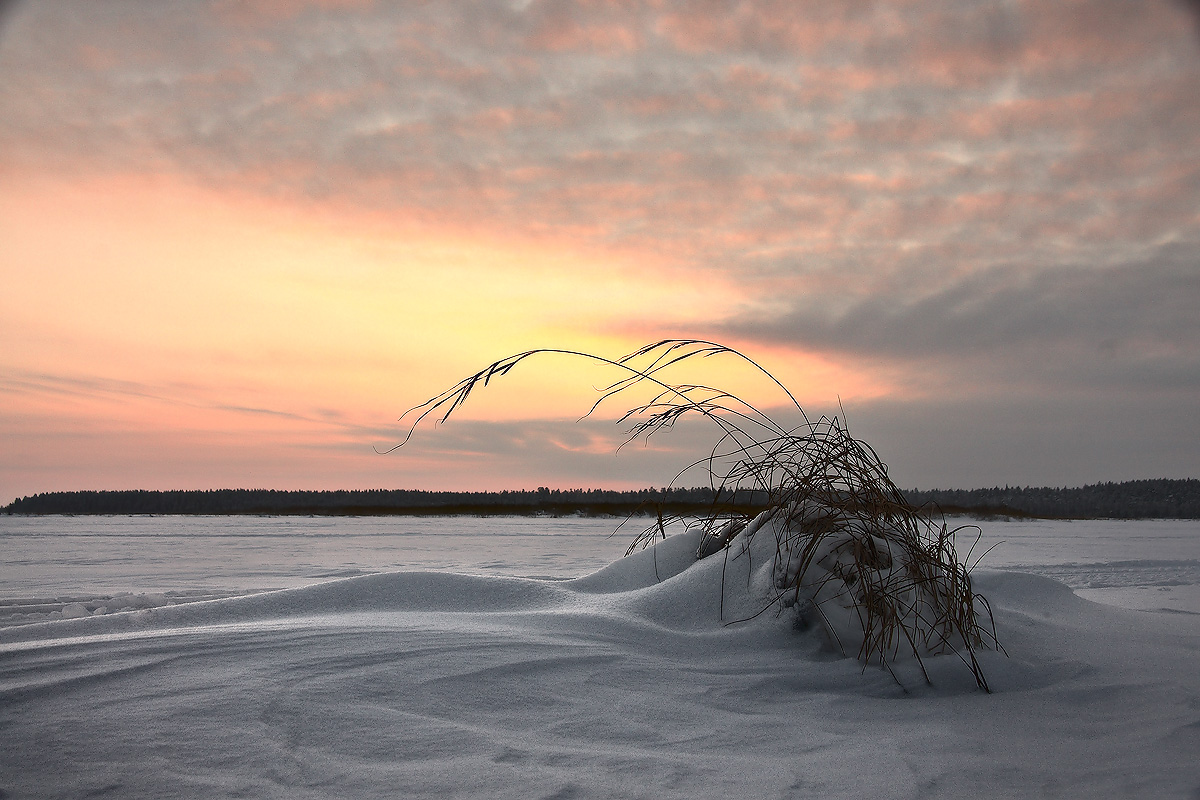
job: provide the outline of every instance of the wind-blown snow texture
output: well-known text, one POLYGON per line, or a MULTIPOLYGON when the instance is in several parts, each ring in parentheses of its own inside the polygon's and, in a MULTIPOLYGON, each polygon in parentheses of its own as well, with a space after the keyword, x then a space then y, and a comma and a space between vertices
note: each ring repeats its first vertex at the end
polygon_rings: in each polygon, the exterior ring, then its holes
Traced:
POLYGON ((721 624, 756 609, 751 563, 717 557, 691 564, 696 539, 684 534, 574 581, 418 571, 369 574, 283 590, 0 628, 0 787, 4 797, 653 797, 658 798, 1197 797, 1200 791, 1200 613, 1124 609, 1088 602, 1054 579, 1021 573, 978 570, 976 585, 991 601, 1008 656, 986 652, 983 661, 995 693, 985 695, 953 655, 927 660, 935 685, 926 687, 912 663, 898 667, 907 693, 885 672, 834 655, 817 630, 795 631, 789 617, 766 613, 742 625, 721 624))

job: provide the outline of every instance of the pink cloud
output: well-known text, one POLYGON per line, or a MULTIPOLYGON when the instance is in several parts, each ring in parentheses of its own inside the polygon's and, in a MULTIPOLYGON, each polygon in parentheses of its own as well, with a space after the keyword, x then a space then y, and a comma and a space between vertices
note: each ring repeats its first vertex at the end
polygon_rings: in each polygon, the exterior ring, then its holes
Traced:
POLYGON ((554 52, 572 51, 614 55, 629 54, 644 47, 643 33, 637 27, 617 21, 578 20, 566 10, 564 5, 542 15, 538 25, 526 40, 527 45, 533 49, 554 52))
POLYGON ((214 12, 225 21, 239 25, 252 26, 268 25, 292 19, 306 12, 323 12, 362 11, 372 8, 375 4, 375 0, 259 0, 249 3, 238 0, 218 0, 214 5, 214 12))
POLYGON ((832 42, 860 39, 868 35, 871 27, 860 10, 851 3, 832 2, 802 5, 784 0, 754 3, 734 3, 723 0, 695 0, 679 4, 661 16, 657 29, 675 46, 691 53, 746 51, 776 53, 794 51, 811 53, 826 47, 832 42))

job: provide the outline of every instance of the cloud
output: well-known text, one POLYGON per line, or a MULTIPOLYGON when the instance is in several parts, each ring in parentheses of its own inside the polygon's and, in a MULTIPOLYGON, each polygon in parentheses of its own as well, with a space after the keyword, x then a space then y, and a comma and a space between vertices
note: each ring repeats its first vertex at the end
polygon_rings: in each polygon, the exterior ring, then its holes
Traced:
POLYGON ((997 266, 946 279, 934 285, 908 284, 874 291, 849 304, 832 302, 821 294, 800 292, 777 315, 744 314, 721 327, 722 333, 748 340, 899 364, 940 365, 939 372, 954 373, 968 364, 977 378, 980 372, 1016 385, 1036 380, 1049 394, 1073 386, 1137 386, 1147 391, 1200 388, 1200 322, 1193 310, 1200 304, 1200 244, 1164 246, 1144 260, 1107 267, 1074 265, 1037 269, 1021 265, 997 266))
MULTIPOLYGON (((1199 7, 1189 0, 975 3, 923 0, 890 3, 696 0, 489 3, 229 2, 47 2, 0 6, 0 175, 171 174, 213 188, 303 205, 366 211, 407 229, 427 225, 630 255, 655 287, 670 282, 733 286, 724 311, 665 294, 575 322, 580 328, 651 329, 660 308, 672 333, 707 331, 798 353, 822 353, 945 389, 956 381, 990 391, 1059 398, 1093 391, 1193 398, 1200 369, 1196 274, 1200 256, 1200 48, 1186 25, 1199 7)), ((580 300, 567 289, 544 304, 576 309, 580 300)), ((224 404, 256 409, 273 405, 239 400, 224 404)))
POLYGON ((0 392, 36 396, 62 396, 80 398, 88 398, 100 395, 154 399, 162 399, 160 392, 151 386, 137 382, 89 377, 56 375, 8 369, 7 374, 0 374, 0 392))
POLYGON ((1194 423, 1193 403, 1179 403, 1177 398, 1106 392, 1067 398, 1001 393, 982 395, 969 400, 942 398, 901 401, 891 399, 845 404, 851 434, 870 443, 888 465, 897 484, 905 488, 972 488, 994 486, 1072 486, 1155 477, 1186 478, 1200 474, 1200 430, 1194 423))
POLYGON ((1179 4, 1196 17, 1197 31, 1200 35, 1200 1, 1196 0, 1178 0, 1179 4))
POLYGON ((139 14, 135 3, 89 19, 72 6, 37 4, 14 16, 21 33, 0 47, 4 108, 0 136, 9 162, 177 169, 220 183, 437 217, 479 220, 503 229, 546 230, 661 250, 707 269, 757 269, 765 252, 807 255, 824 248, 862 261, 906 241, 933 245, 951 239, 1003 261, 996 246, 1055 235, 1080 247, 1118 222, 1151 239, 1167 225, 1196 227, 1184 211, 1197 201, 1194 179, 1175 178, 1170 221, 1148 211, 1200 139, 1200 111, 1192 101, 1200 70, 1193 43, 1177 41, 1178 7, 1091 0, 1082 4, 980 6, 930 1, 899 4, 803 3, 527 4, 281 5, 249 22, 217 12, 139 14))
MULTIPOLYGON (((0 422, 10 421, 14 417, 44 410, 50 405, 65 400, 72 402, 73 413, 81 418, 91 417, 93 422, 100 425, 116 423, 117 417, 111 415, 111 403, 126 409, 119 415, 124 418, 132 408, 139 408, 135 413, 145 414, 145 408, 155 408, 154 419, 142 417, 146 426, 161 423, 167 416, 178 422, 178 411, 218 412, 245 418, 268 418, 316 427, 332 426, 353 429, 352 425, 342 425, 340 413, 314 409, 307 413, 227 402, 211 388, 193 384, 156 384, 94 376, 53 374, 7 369, 0 373, 0 395, 8 394, 13 403, 0 418, 0 422), (133 406, 139 402, 146 402, 145 406, 133 406)), ((193 415, 192 419, 199 421, 200 415, 193 415)))
POLYGON ((3 37, 4 26, 9 17, 16 9, 21 0, 0 0, 0 37, 3 37))
MULTIPOLYGON (((673 429, 624 444, 628 439, 628 425, 619 425, 610 419, 569 419, 559 418, 502 422, 459 419, 440 425, 423 426, 405 445, 381 458, 387 468, 417 471, 428 466, 467 462, 496 489, 548 484, 557 487, 609 485, 638 486, 664 486, 679 474, 676 486, 702 486, 709 482, 702 466, 678 473, 707 455, 720 436, 717 429, 703 420, 682 420, 673 429)), ((375 430, 382 438, 379 449, 385 449, 401 439, 403 431, 375 430)))
POLYGON ((506 230, 551 231, 666 252, 699 268, 735 272, 840 270, 855 262, 878 269, 902 247, 920 246, 944 273, 1018 260, 1047 261, 1036 249, 1076 248, 1089 261, 1099 239, 1149 241, 1195 230, 1200 109, 1193 100, 1200 75, 1197 47, 1176 30, 1184 12, 1178 3, 965 4, 927 0, 887 4, 763 2, 438 4, 254 3, 252 19, 230 14, 246 4, 162 5, 151 15, 139 3, 105 3, 104 12, 71 4, 25 4, 11 14, 13 32, 0 45, 0 145, 9 166, 44 169, 174 169, 213 183, 440 219, 471 220, 506 230))

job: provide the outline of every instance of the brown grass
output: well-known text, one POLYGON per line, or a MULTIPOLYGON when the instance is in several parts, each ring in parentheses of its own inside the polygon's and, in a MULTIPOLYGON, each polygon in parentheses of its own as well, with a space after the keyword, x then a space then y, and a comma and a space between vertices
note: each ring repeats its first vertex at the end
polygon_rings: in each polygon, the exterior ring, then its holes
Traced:
MULTIPOLYGON (((704 340, 662 340, 615 360, 559 348, 532 350, 497 361, 401 416, 413 420, 401 447, 426 418, 446 421, 472 393, 534 356, 557 353, 596 361, 623 370, 625 377, 603 388, 586 417, 607 401, 636 388, 651 389, 648 397, 619 417, 628 427, 627 442, 668 429, 683 416, 700 415, 716 425, 719 435, 708 456, 678 472, 671 484, 695 467, 705 470, 714 492, 714 512, 681 521, 705 530, 697 558, 729 553, 733 543, 764 535, 774 535, 774 595, 766 599, 760 612, 791 609, 801 621, 818 620, 834 645, 846 655, 890 669, 891 662, 904 655, 914 655, 927 681, 923 658, 933 654, 956 653, 985 692, 990 689, 976 656, 979 648, 999 648, 989 604, 972 589, 969 571, 954 547, 956 534, 935 508, 913 508, 890 479, 885 465, 868 445, 852 437, 837 417, 810 421, 789 390, 756 362, 731 348, 704 340), (737 395, 703 384, 667 382, 665 372, 681 362, 715 356, 739 358, 774 382, 797 412, 802 424, 786 429, 737 395), (754 519, 715 510, 737 505, 760 504, 765 497, 767 510, 754 519)), ((629 552, 665 537, 668 525, 680 519, 661 516, 634 540, 629 552)))

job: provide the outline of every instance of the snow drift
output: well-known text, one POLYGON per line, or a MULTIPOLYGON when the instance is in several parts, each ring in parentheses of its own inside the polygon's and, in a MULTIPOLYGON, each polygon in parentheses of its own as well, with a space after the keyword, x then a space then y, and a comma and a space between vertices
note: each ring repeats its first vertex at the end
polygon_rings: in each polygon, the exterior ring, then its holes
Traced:
POLYGON ((418 572, 365 575, 308 587, 0 629, 0 724, 6 732, 0 786, 10 797, 47 798, 107 793, 127 797, 713 797, 896 797, 1123 796, 1190 797, 1200 783, 1193 756, 1200 741, 1199 615, 1127 612, 1084 602, 1056 581, 1011 573, 981 572, 975 579, 991 599, 1010 655, 981 651, 994 693, 982 693, 954 655, 928 657, 929 686, 911 661, 896 662, 904 689, 883 669, 840 656, 816 626, 800 631, 789 614, 766 613, 730 625, 727 618, 753 611, 772 582, 767 559, 695 556, 702 534, 677 535, 576 580, 544 580, 418 572))
MULTIPOLYGON (((700 558, 723 552, 723 573, 731 560, 744 562, 748 588, 758 605, 752 617, 787 606, 796 609, 802 626, 814 616, 840 651, 866 662, 883 664, 897 678, 890 663, 911 654, 928 682, 923 656, 953 651, 968 668, 980 689, 990 690, 976 651, 998 645, 987 599, 974 593, 968 567, 959 559, 953 532, 935 508, 914 508, 889 478, 887 468, 867 444, 852 437, 837 416, 811 420, 787 388, 754 360, 725 345, 696 339, 667 339, 647 345, 617 359, 560 349, 535 349, 501 359, 406 412, 400 419, 413 418, 406 438, 387 452, 401 448, 428 417, 444 422, 475 392, 535 356, 555 354, 591 361, 616 370, 619 378, 603 388, 589 415, 612 397, 640 398, 619 420, 630 425, 627 442, 670 429, 683 417, 698 416, 712 423, 718 435, 711 452, 675 477, 701 466, 714 491, 711 509, 690 517, 666 516, 660 507, 657 527, 648 528, 628 551, 665 536, 665 521, 683 521, 689 529, 703 531, 695 555, 700 558), (801 422, 789 428, 734 393, 704 384, 667 379, 674 366, 718 356, 731 357, 780 390, 801 422), (760 513, 751 521, 747 509, 756 507, 760 513), (753 568, 768 561, 770 570, 753 568)), ((724 620, 724 577, 720 616, 724 620)))

